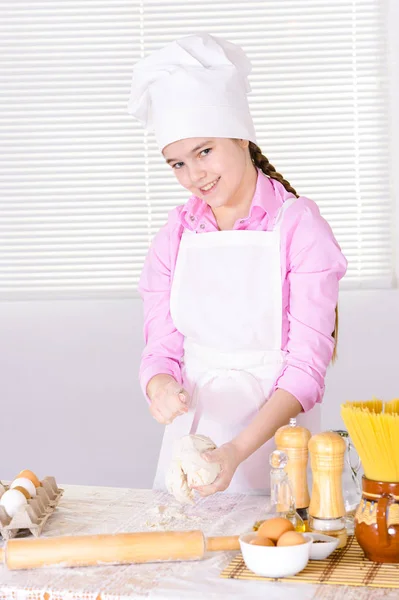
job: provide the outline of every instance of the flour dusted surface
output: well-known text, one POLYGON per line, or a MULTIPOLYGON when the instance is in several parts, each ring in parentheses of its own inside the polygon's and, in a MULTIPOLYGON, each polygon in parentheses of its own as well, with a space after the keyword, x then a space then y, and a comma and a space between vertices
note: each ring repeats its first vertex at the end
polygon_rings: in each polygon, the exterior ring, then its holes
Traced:
MULTIPOLYGON (((237 552, 207 553, 204 560, 192 562, 162 563, 93 567, 68 569, 60 567, 28 571, 8 571, 4 566, 0 566, 0 600, 62 600, 100 600, 113 600, 137 598, 147 598, 161 600, 203 600, 208 597, 214 600, 230 599, 241 600, 263 598, 270 600, 368 600, 397 600, 395 591, 343 587, 282 584, 231 580, 219 578, 220 573, 230 562, 237 552)), ((47 523, 43 536, 78 535, 163 530, 167 526, 162 521, 162 515, 169 514, 167 529, 177 531, 200 529, 206 536, 231 535, 250 530, 254 521, 262 517, 266 498, 261 496, 234 495, 223 493, 205 499, 199 498, 194 506, 188 505, 181 507, 179 511, 173 498, 166 492, 118 488, 71 486, 62 485, 65 491, 58 507, 47 523), (181 518, 172 516, 180 514, 181 518)))

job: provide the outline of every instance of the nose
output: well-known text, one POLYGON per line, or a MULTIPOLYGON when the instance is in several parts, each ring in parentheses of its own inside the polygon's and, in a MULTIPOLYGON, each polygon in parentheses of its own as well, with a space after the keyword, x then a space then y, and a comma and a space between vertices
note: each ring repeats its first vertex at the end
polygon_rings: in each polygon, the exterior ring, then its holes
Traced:
POLYGON ((205 184, 206 182, 206 173, 202 166, 198 165, 199 166, 196 165, 191 167, 190 172, 191 179, 194 185, 200 187, 201 184, 205 184))

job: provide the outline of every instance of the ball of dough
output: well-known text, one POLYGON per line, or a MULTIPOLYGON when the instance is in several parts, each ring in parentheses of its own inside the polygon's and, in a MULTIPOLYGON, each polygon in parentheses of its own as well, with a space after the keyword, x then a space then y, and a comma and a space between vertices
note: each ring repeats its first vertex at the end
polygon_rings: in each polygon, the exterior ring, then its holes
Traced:
POLYGON ((188 487, 186 474, 182 470, 180 461, 176 460, 172 460, 169 468, 166 473, 165 483, 168 491, 174 496, 176 500, 182 504, 193 504, 194 502, 192 490, 188 487))
POLYGON ((214 482, 221 469, 220 464, 216 463, 210 463, 201 457, 201 453, 207 451, 217 448, 212 440, 206 436, 196 434, 194 435, 188 435, 183 437, 175 443, 173 453, 173 460, 166 474, 166 486, 169 492, 181 503, 194 503, 194 495, 191 486, 197 486, 208 485, 214 482))

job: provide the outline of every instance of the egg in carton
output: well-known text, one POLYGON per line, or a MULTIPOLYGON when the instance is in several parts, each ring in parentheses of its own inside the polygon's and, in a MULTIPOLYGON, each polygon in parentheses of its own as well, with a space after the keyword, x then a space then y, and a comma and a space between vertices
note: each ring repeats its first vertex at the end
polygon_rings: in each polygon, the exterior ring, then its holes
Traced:
MULTIPOLYGON (((19 508, 14 515, 10 517, 5 508, 0 503, 0 533, 4 539, 9 539, 16 536, 20 530, 29 530, 36 538, 40 535, 47 520, 54 511, 62 495, 64 490, 58 487, 54 477, 48 476, 38 483, 36 490, 36 495, 27 499, 26 503, 19 508)), ((0 502, 5 492, 12 488, 5 485, 0 482, 0 502)))

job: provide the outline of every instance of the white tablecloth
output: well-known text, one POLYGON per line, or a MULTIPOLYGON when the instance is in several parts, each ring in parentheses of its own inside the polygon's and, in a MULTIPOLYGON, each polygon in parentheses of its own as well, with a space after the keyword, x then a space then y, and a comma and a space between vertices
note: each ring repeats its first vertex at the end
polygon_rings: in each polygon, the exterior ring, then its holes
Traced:
MULTIPOLYGON (((298 600, 398 600, 398 590, 355 588, 328 585, 286 584, 272 582, 229 580, 220 578, 220 573, 230 562, 237 552, 209 553, 203 561, 171 563, 159 563, 124 566, 107 566, 65 569, 58 567, 26 571, 8 571, 4 565, 0 566, 0 600, 10 599, 17 600, 56 600, 60 599, 77 600, 113 600, 125 598, 183 599, 257 599, 279 600, 286 598, 298 600)), ((254 521, 262 518, 265 501, 265 497, 221 494, 205 499, 200 499, 194 506, 178 507, 167 493, 145 490, 99 487, 63 486, 66 491, 56 510, 47 523, 43 536, 74 535, 163 530, 183 530, 200 529, 208 536, 238 534, 251 529, 254 521)))

